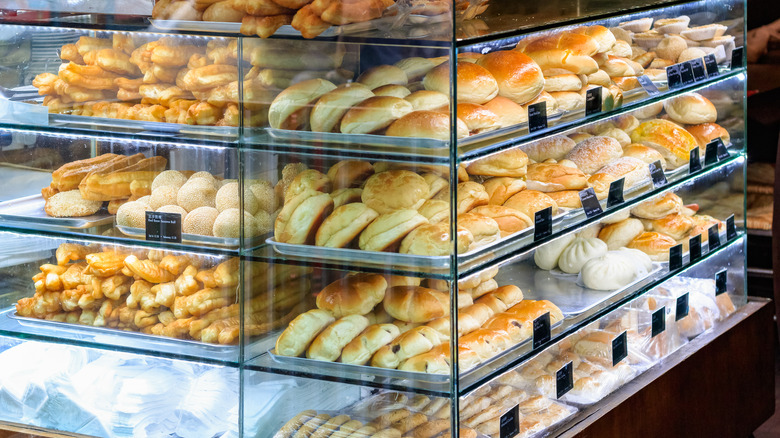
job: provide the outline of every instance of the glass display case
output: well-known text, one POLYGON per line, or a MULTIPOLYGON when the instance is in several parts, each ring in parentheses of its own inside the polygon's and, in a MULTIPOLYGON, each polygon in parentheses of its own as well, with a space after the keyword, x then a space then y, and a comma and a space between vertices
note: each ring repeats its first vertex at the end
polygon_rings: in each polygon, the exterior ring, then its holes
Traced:
POLYGON ((582 409, 595 404, 746 304, 744 232, 745 127, 744 2, 738 0, 583 2, 435 1, 137 0, 122 11, 88 2, 27 2, 0 6, 0 183, 7 188, 0 197, 0 362, 51 356, 63 361, 36 382, 11 384, 15 368, 0 378, 0 396, 14 406, 0 420, 65 432, 102 436, 411 437, 545 436, 568 430, 582 409), (117 376, 114 388, 86 396, 89 373, 117 376), (78 421, 58 422, 55 414, 78 404, 78 421), (131 401, 125 411, 107 409, 131 401))

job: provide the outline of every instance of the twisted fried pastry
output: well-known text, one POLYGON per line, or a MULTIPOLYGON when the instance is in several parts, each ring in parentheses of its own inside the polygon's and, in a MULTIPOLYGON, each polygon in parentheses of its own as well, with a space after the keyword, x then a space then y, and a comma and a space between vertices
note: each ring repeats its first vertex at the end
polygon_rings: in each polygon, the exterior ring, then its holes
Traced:
POLYGON ((236 10, 240 11, 253 16, 270 16, 284 14, 293 14, 297 8, 290 8, 282 6, 281 3, 275 2, 271 0, 229 0, 229 6, 236 10))
POLYGON ((62 243, 55 252, 55 256, 58 265, 62 266, 66 265, 72 261, 80 260, 84 260, 87 255, 91 251, 90 247, 84 245, 73 243, 62 243))
POLYGON ((161 268, 158 263, 151 260, 140 260, 134 255, 129 255, 124 260, 124 265, 135 275, 151 283, 162 283, 174 281, 175 276, 167 270, 161 268))
POLYGON ((222 109, 206 102, 197 102, 189 107, 187 111, 188 123, 189 124, 190 119, 197 125, 213 125, 222 117, 223 111, 222 109))
POLYGON ((125 265, 124 262, 125 254, 114 251, 107 251, 103 252, 88 254, 84 257, 87 262, 90 274, 99 277, 109 277, 115 275, 120 272, 125 265))
POLYGON ((136 49, 136 45, 134 40, 131 34, 114 33, 112 37, 112 48, 115 50, 120 51, 128 55, 132 54, 132 52, 136 49))
POLYGON ((95 50, 99 50, 105 48, 111 48, 112 44, 111 40, 91 37, 87 36, 81 36, 75 45, 79 54, 83 56, 86 53, 95 50))
POLYGON ((331 27, 331 24, 325 21, 312 11, 312 6, 309 4, 298 10, 294 16, 291 23, 293 28, 301 32, 302 37, 309 39, 315 38, 326 30, 331 27))
POLYGON ((87 266, 85 262, 79 262, 67 266, 67 270, 59 276, 62 283, 63 289, 72 289, 77 287, 77 286, 86 284, 91 281, 91 276, 84 274, 87 266))
POLYGON ((65 61, 76 62, 74 63, 83 64, 84 62, 81 54, 79 53, 78 48, 75 44, 66 44, 61 47, 60 52, 60 58, 65 61))
POLYGON ((243 18, 240 29, 240 33, 244 35, 256 35, 262 38, 267 38, 274 34, 282 25, 290 25, 292 22, 293 15, 289 14, 285 14, 283 15, 276 15, 259 17, 248 15, 243 18))
POLYGON ((61 306, 63 310, 68 312, 76 310, 80 310, 79 301, 83 295, 92 296, 92 285, 79 284, 75 288, 64 290, 61 295, 61 306))
POLYGON ((202 53, 204 52, 203 48, 192 45, 166 45, 162 43, 153 47, 152 47, 149 60, 155 64, 166 67, 178 67, 186 65, 192 55, 202 53))
POLYGON ((237 66, 233 65, 214 64, 195 68, 187 71, 181 79, 181 84, 176 83, 183 88, 191 91, 198 90, 203 90, 226 84, 238 80, 238 73, 237 66))
POLYGON ((144 296, 151 294, 152 284, 147 282, 143 280, 135 280, 130 286, 130 293, 126 300, 126 304, 129 309, 137 309, 140 305, 142 301, 144 296))
POLYGON ((130 61, 129 55, 121 51, 111 48, 107 48, 96 51, 96 65, 106 71, 122 75, 133 76, 140 74, 140 69, 130 61))
POLYGON ((175 291, 177 296, 188 296, 198 291, 201 287, 195 278, 198 269, 193 265, 188 265, 178 278, 174 282, 175 291))
POLYGON ((36 87, 38 90, 39 95, 49 95, 55 93, 54 85, 57 81, 62 80, 57 75, 50 73, 43 73, 36 75, 31 84, 36 87))

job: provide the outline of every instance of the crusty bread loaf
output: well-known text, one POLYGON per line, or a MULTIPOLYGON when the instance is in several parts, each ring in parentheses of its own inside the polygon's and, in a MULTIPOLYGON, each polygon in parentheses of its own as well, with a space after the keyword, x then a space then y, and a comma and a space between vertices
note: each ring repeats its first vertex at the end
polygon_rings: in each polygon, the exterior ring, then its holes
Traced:
POLYGON ((387 287, 387 280, 379 274, 361 273, 351 273, 329 284, 317 295, 316 302, 318 308, 329 311, 334 317, 339 318, 352 314, 364 315, 370 312, 377 304, 381 303, 384 298, 387 287))
POLYGON ((361 315, 352 314, 343 317, 337 320, 324 329, 312 342, 307 351, 307 357, 311 359, 333 362, 339 357, 344 347, 364 330, 368 325, 368 319, 361 315))
POLYGON ((344 363, 358 365, 364 365, 368 363, 373 355, 381 348, 400 336, 400 330, 393 324, 375 324, 368 327, 348 344, 343 348, 340 361, 344 363))
POLYGON ((565 157, 565 158, 574 162, 581 171, 587 174, 592 174, 609 162, 622 156, 623 151, 619 142, 611 137, 596 136, 585 139, 576 145, 565 157))
POLYGON ((275 351, 277 355, 298 357, 303 354, 316 336, 336 319, 333 316, 330 312, 319 309, 313 309, 298 316, 290 322, 288 326, 277 339, 275 351))
POLYGON ((486 54, 478 59, 476 64, 485 68, 491 73, 498 83, 498 94, 520 104, 526 103, 537 97, 544 87, 545 81, 540 68, 531 58, 517 51, 507 50, 499 50, 486 54))
POLYGON ((411 209, 401 209, 379 216, 361 232, 358 241, 359 246, 362 250, 373 251, 394 251, 400 244, 403 238, 413 230, 423 224, 427 223, 427 219, 415 210, 411 209))

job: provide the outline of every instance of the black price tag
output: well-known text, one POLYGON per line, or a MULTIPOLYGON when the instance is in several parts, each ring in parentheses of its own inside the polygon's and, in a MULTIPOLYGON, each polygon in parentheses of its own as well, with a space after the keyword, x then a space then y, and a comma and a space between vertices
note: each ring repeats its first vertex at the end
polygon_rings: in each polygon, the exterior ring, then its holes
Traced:
POLYGON ((628 356, 627 345, 627 332, 625 331, 612 340, 612 359, 613 367, 628 356))
POLYGON ((670 248, 669 257, 669 270, 674 271, 682 268, 683 264, 683 247, 681 243, 670 248))
POLYGON ((533 348, 536 349, 547 342, 551 339, 551 334, 550 313, 548 312, 543 315, 537 318, 533 322, 533 348))
POLYGON ((511 438, 519 434, 519 421, 520 417, 519 412, 519 405, 515 405, 514 407, 500 417, 500 438, 511 438))
POLYGON ((535 212, 534 223, 534 241, 539 240, 548 236, 552 234, 552 207, 548 207, 543 210, 535 212))
POLYGON ((642 75, 637 78, 640 84, 648 95, 654 96, 660 93, 657 87, 647 75, 642 75))
POLYGON ((730 154, 727 149, 721 138, 717 138, 713 141, 715 141, 717 145, 717 157, 719 161, 728 160, 726 159, 730 158, 730 154))
POLYGON ((702 249, 701 234, 694 236, 689 239, 689 247, 690 263, 694 262, 701 258, 702 254, 702 249))
POLYGON ((666 67, 667 78, 669 90, 674 90, 682 87, 682 78, 680 74, 680 64, 676 64, 671 66, 666 67))
POLYGON ((706 145, 705 153, 704 166, 710 166, 716 164, 718 161, 717 147, 718 143, 717 139, 710 142, 706 145))
POLYGON ((547 102, 543 101, 528 106, 528 116, 529 132, 533 133, 548 128, 547 120, 546 103, 547 102))
POLYGON ((689 312, 689 295, 690 294, 686 293, 677 298, 676 302, 675 317, 675 321, 678 321, 683 318, 687 316, 689 312))
POLYGON ((689 61, 692 69, 695 82, 705 81, 707 77, 703 60, 702 58, 697 58, 689 61))
POLYGON ((695 82, 691 64, 689 60, 680 64, 680 72, 682 84, 685 86, 693 84, 695 82))
POLYGON ((667 184, 667 180, 661 164, 661 160, 659 160, 649 164, 649 169, 653 183, 654 187, 657 188, 663 186, 667 184))
POLYGON ((181 215, 177 213, 167 213, 147 211, 145 224, 146 230, 146 240, 173 243, 181 243, 181 215))
POLYGON ((651 320, 651 338, 656 336, 664 332, 666 327, 666 310, 665 306, 657 310, 652 313, 651 320))
POLYGON ((744 47, 740 46, 732 50, 731 63, 731 69, 740 68, 743 66, 744 47))
POLYGON ((691 149, 690 153, 689 164, 689 174, 695 173, 701 170, 702 168, 700 153, 699 147, 694 147, 696 148, 691 149))
POLYGON ((717 224, 711 226, 708 230, 708 251, 712 251, 720 246, 720 236, 718 226, 717 224))
POLYGON ((579 196, 584 210, 587 218, 591 218, 597 216, 603 212, 601 206, 593 188, 589 188, 579 191, 579 196))
POLYGON ((573 362, 568 362, 568 363, 556 371, 556 393, 558 400, 562 397, 573 388, 573 362))
POLYGON ((704 61, 706 69, 707 75, 711 78, 719 75, 719 71, 717 62, 714 54, 709 54, 704 57, 704 61))
POLYGON ((716 273, 715 278, 716 288, 715 295, 717 296, 726 292, 727 292, 727 271, 728 270, 724 269, 716 273))
POLYGON ((602 110, 602 89, 599 85, 598 87, 592 88, 586 91, 586 116, 593 114, 600 113, 602 110))
POLYGON ((731 241, 737 237, 737 233, 734 214, 733 214, 727 218, 726 221, 727 240, 731 241))
POLYGON ((624 198, 623 193, 625 177, 624 177, 610 183, 607 202, 607 209, 612 207, 624 203, 624 198))

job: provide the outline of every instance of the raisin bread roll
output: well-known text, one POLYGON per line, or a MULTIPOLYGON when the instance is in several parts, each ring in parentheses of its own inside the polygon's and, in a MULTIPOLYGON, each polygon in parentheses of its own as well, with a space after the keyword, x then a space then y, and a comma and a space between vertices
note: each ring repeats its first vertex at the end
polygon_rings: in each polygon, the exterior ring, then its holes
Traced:
POLYGON ((400 331, 398 327, 393 324, 376 324, 368 327, 359 335, 343 348, 340 362, 349 364, 364 365, 368 363, 373 355, 381 348, 400 336, 400 331))
POLYGON ((336 320, 331 313, 327 311, 319 309, 313 309, 300 315, 291 321, 288 326, 277 339, 275 351, 277 355, 296 357, 302 355, 317 335, 329 325, 336 320))
POLYGON ((425 326, 419 326, 404 333, 387 345, 380 348, 374 355, 371 360, 371 365, 376 367, 396 369, 404 360, 417 355, 431 351, 435 347, 441 345, 445 338, 433 328, 425 326))
POLYGON ((355 315, 353 314, 340 318, 323 330, 312 342, 307 351, 307 357, 311 359, 333 362, 341 355, 342 349, 368 326, 368 319, 361 315, 355 315))

